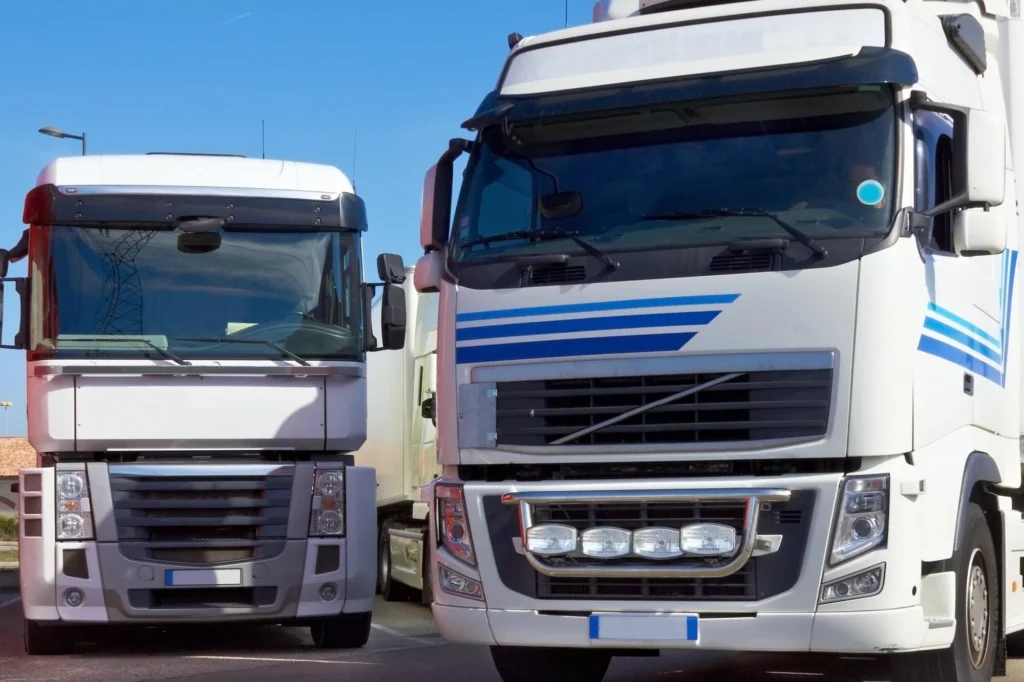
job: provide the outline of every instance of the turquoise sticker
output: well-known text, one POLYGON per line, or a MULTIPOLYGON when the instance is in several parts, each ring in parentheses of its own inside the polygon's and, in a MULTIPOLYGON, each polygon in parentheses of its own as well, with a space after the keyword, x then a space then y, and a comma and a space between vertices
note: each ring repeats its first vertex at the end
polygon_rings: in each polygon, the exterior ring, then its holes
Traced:
POLYGON ((873 206, 880 204, 884 198, 885 194, 885 190, 882 184, 876 180, 864 180, 857 188, 856 195, 859 201, 863 204, 873 206))

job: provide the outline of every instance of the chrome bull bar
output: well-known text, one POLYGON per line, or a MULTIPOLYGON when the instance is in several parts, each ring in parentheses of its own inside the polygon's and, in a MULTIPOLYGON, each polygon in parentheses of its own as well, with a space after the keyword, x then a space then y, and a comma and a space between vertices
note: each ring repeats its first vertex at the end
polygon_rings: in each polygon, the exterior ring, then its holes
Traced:
POLYGON ((523 546, 523 553, 531 566, 541 574, 553 577, 663 578, 723 578, 739 571, 753 555, 757 544, 757 528, 761 504, 767 502, 788 502, 792 496, 790 490, 770 488, 753 488, 749 489, 719 489, 591 491, 534 491, 502 494, 502 504, 519 506, 521 539, 523 546), (660 561, 648 565, 620 565, 552 566, 540 560, 527 549, 526 530, 533 526, 533 505, 546 504, 581 503, 678 503, 705 502, 742 501, 746 503, 739 550, 730 561, 718 564, 706 564, 668 565, 660 561))

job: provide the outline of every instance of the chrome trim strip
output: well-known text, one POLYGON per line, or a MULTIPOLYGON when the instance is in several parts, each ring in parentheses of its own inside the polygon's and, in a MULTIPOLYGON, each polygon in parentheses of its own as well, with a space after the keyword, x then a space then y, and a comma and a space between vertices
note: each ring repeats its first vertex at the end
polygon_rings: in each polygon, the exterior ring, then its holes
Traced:
POLYGON ((189 477, 204 478, 250 476, 291 475, 295 468, 295 464, 244 464, 226 463, 219 466, 187 464, 108 464, 108 474, 115 476, 175 477, 189 477))
POLYGON ((751 372, 789 370, 836 369, 838 351, 828 351, 719 354, 698 355, 692 354, 646 358, 602 359, 527 363, 475 366, 469 372, 469 383, 476 383, 594 378, 616 378, 649 375, 724 372, 751 372))
POLYGON ((151 366, 129 365, 36 365, 30 369, 30 376, 36 377, 49 376, 96 376, 100 375, 121 376, 280 376, 365 377, 365 367, 361 365, 323 366, 232 366, 192 365, 188 366, 170 365, 155 365, 151 366))
POLYGON ((296 199, 315 201, 337 201, 343 192, 339 191, 325 191, 238 187, 176 186, 146 185, 142 186, 124 185, 62 185, 57 187, 59 192, 68 196, 117 194, 132 195, 171 195, 241 197, 296 199))
POLYGON ((757 545, 756 529, 762 502, 785 502, 791 498, 791 490, 764 488, 738 489, 723 489, 584 491, 542 491, 507 493, 502 496, 503 504, 519 504, 521 537, 527 561, 541 574, 553 577, 670 578, 718 578, 728 576, 740 570, 752 556, 757 545), (525 549, 525 531, 533 525, 532 506, 538 504, 553 504, 571 502, 601 503, 680 502, 706 501, 744 500, 746 505, 740 550, 731 561, 720 565, 694 564, 682 566, 670 566, 653 562, 650 566, 635 565, 617 566, 549 566, 525 549))

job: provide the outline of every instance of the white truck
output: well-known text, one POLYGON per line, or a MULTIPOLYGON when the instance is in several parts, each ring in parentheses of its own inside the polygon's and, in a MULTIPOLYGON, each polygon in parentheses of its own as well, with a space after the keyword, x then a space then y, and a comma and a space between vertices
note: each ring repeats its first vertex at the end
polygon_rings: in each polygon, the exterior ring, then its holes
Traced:
MULTIPOLYGON (((386 601, 406 601, 417 597, 427 605, 432 597, 427 546, 430 498, 423 499, 424 489, 442 472, 436 456, 436 394, 437 294, 418 294, 413 286, 414 267, 406 269, 404 286, 408 321, 404 345, 401 349, 372 354, 367 361, 367 373, 374 378, 367 386, 368 421, 366 442, 354 455, 356 464, 374 468, 377 474, 378 568, 377 590, 386 601)), ((372 319, 379 324, 383 299, 378 299, 372 306, 372 319)))
POLYGON ((502 680, 601 680, 614 655, 647 655, 665 648, 862 654, 888 658, 894 680, 986 680, 1005 673, 1006 638, 1024 629, 1024 496, 1021 489, 1020 191, 1015 174, 1024 166, 1024 29, 1018 1, 866 0, 635 0, 600 4, 594 23, 531 38, 510 35, 511 52, 492 91, 465 125, 474 139, 455 139, 426 177, 416 290, 439 293, 437 342, 438 456, 443 472, 433 488, 434 616, 447 641, 488 645, 502 680), (469 155, 452 220, 453 159, 469 155))
POLYGON ((30 655, 71 652, 76 632, 103 625, 246 621, 308 626, 317 647, 361 647, 369 635, 376 569, 373 468, 354 466, 351 453, 362 445, 366 431, 366 355, 374 349, 400 348, 405 339, 402 258, 385 253, 377 259, 383 287, 384 319, 379 347, 366 321, 375 284, 363 282, 362 234, 367 228, 366 209, 347 178, 334 166, 205 155, 149 154, 60 158, 45 167, 25 201, 23 241, 0 254, 5 282, 14 280, 21 297, 20 328, 11 347, 27 352, 28 439, 40 455, 39 467, 21 470, 19 542, 26 650, 30 655), (27 277, 7 278, 8 264, 27 257, 27 277))

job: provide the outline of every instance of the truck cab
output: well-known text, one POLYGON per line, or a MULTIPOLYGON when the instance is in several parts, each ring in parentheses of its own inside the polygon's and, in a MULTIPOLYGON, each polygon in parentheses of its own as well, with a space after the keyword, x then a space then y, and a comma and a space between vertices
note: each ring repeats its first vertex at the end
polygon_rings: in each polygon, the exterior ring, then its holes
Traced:
POLYGON ((369 633, 376 569, 373 468, 354 466, 352 454, 366 439, 366 355, 405 343, 401 258, 385 254, 378 258, 379 285, 365 280, 361 238, 368 226, 365 206, 346 177, 335 167, 297 162, 200 155, 150 154, 59 158, 45 167, 25 200, 23 242, 1 254, 5 278, 9 263, 27 258, 28 276, 13 279, 21 296, 20 327, 13 347, 25 350, 29 441, 40 454, 39 466, 20 472, 20 575, 28 653, 70 652, 76 630, 116 623, 258 622, 308 626, 318 647, 363 646, 369 633), (373 287, 383 287, 386 311, 379 343, 366 315, 373 287))
POLYGON ((536 36, 509 35, 510 52, 488 92, 425 178, 417 291, 438 293, 438 457, 444 473, 433 485, 434 615, 446 640, 488 646, 502 680, 601 680, 613 656, 646 655, 666 648, 885 655, 895 680, 986 680, 1002 672, 1006 639, 1024 629, 1019 314, 1020 170, 1024 163, 1024 31, 1017 2, 923 0, 824 1, 607 0, 595 6, 594 23, 536 36), (469 156, 452 211, 455 158, 469 156))

